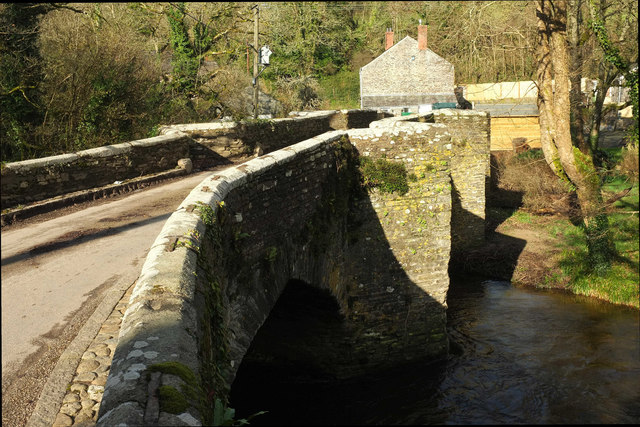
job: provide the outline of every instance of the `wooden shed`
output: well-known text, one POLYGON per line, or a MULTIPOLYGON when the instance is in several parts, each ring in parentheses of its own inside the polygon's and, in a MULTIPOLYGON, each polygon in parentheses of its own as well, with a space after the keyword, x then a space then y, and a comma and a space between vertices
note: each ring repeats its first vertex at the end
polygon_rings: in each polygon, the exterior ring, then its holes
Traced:
POLYGON ((512 141, 517 138, 525 138, 527 143, 530 148, 541 148, 540 139, 539 115, 528 115, 516 116, 512 115, 504 116, 495 116, 491 115, 491 126, 490 147, 491 151, 513 150, 513 146, 512 141))

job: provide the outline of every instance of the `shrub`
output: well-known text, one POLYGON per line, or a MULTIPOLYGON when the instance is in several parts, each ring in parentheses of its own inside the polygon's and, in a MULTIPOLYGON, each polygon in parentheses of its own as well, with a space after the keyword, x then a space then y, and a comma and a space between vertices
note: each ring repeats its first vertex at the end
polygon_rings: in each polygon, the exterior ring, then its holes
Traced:
POLYGON ((551 212, 564 211, 568 209, 569 195, 570 191, 564 183, 555 175, 547 164, 540 150, 530 150, 516 156, 512 155, 494 156, 492 172, 492 185, 491 196, 493 201, 501 197, 500 192, 514 195, 512 199, 517 200, 522 208, 534 211, 546 211, 551 212))
POLYGON ((639 151, 637 143, 631 143, 622 150, 621 160, 619 164, 621 172, 629 177, 633 180, 637 182, 639 175, 639 151))
POLYGON ((323 99, 323 103, 322 107, 326 109, 333 109, 360 108, 359 79, 359 73, 355 71, 342 70, 333 75, 323 77, 319 79, 320 91, 323 99))
POLYGON ((43 156, 79 150, 107 144, 112 144, 145 136, 153 124, 154 106, 149 104, 152 92, 160 79, 160 69, 147 42, 132 28, 115 24, 126 17, 123 11, 111 18, 109 26, 99 19, 63 10, 48 13, 41 26, 40 48, 43 55, 45 76, 40 86, 47 95, 46 119, 38 131, 43 156))
POLYGON ((274 90, 278 95, 278 100, 282 103, 285 114, 291 111, 314 110, 318 108, 321 101, 318 94, 319 88, 317 80, 311 76, 304 76, 302 77, 278 77, 276 81, 272 83, 274 90))

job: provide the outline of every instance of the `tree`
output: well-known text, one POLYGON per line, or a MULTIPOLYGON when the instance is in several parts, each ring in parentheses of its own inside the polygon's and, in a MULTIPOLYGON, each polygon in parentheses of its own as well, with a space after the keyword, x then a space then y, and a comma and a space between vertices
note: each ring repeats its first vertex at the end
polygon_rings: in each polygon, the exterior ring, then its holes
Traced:
POLYGON ((44 95, 42 105, 45 116, 35 132, 41 155, 50 155, 86 149, 148 136, 155 113, 163 103, 154 96, 155 88, 161 79, 159 66, 154 62, 154 54, 144 35, 138 33, 135 27, 126 25, 130 13, 127 4, 82 4, 75 7, 83 9, 81 13, 64 9, 52 11, 45 16, 41 22, 38 46, 43 59, 44 76, 38 86, 44 95))
MULTIPOLYGON (((196 120, 201 114, 216 115, 215 110, 223 110, 227 113, 233 113, 232 108, 222 102, 222 93, 230 90, 228 83, 230 74, 235 74, 233 67, 245 50, 246 45, 235 39, 237 33, 241 33, 241 24, 250 21, 247 17, 249 10, 247 6, 241 3, 216 3, 200 4, 170 3, 164 10, 169 26, 169 43, 172 53, 171 60, 172 70, 169 94, 173 108, 182 111, 188 120, 196 120), (218 73, 227 74, 221 83, 214 81, 218 73), (206 61, 209 65, 207 72, 203 66, 206 61)), ((236 92, 235 97, 241 95, 236 92)))
POLYGON ((42 78, 42 62, 37 45, 40 17, 49 10, 49 6, 29 3, 11 3, 0 6, 0 30, 3 34, 0 38, 0 137, 3 141, 2 146, 2 161, 22 160, 36 150, 31 135, 33 130, 42 120, 43 115, 40 103, 40 92, 37 84, 42 78))
POLYGON ((571 70, 570 75, 571 130, 571 134, 576 146, 585 154, 589 153, 590 147, 587 143, 584 137, 584 109, 583 96, 581 88, 583 58, 582 51, 580 44, 582 20, 581 11, 582 0, 569 0, 568 7, 568 15, 567 20, 571 70))
POLYGON ((275 59, 270 68, 265 73, 265 78, 273 78, 277 76, 291 78, 317 77, 323 74, 333 74, 349 62, 355 42, 354 32, 356 24, 353 18, 353 6, 345 2, 291 2, 293 3, 275 4, 264 10, 264 23, 271 50, 275 59))
POLYGON ((628 32, 632 29, 637 30, 637 15, 633 16, 637 9, 637 1, 632 1, 623 2, 621 9, 617 9, 612 12, 609 3, 605 0, 600 0, 599 8, 593 0, 589 0, 589 8, 591 19, 588 25, 595 35, 599 46, 604 54, 604 59, 599 68, 600 74, 601 88, 596 97, 596 102, 590 137, 590 142, 594 151, 598 149, 599 128, 602 116, 601 112, 606 92, 618 75, 623 75, 626 87, 630 89, 630 101, 633 106, 633 115, 635 122, 629 132, 631 142, 638 144, 638 97, 637 38, 633 37, 630 44, 631 50, 627 45, 626 59, 622 51, 625 47, 622 43, 629 39, 628 32), (613 42, 606 25, 607 16, 612 21, 611 15, 618 17, 617 40, 613 42), (631 66, 635 59, 635 67, 631 66))
POLYGON ((540 114, 541 142, 546 162, 557 175, 564 180, 575 190, 580 208, 581 217, 580 222, 585 234, 589 255, 590 264, 594 271, 603 272, 609 269, 615 250, 611 237, 607 215, 603 207, 601 191, 601 180, 590 154, 581 152, 572 142, 570 124, 569 57, 567 38, 567 2, 563 0, 538 0, 536 13, 538 20, 538 28, 537 75, 539 87, 538 103, 540 114))

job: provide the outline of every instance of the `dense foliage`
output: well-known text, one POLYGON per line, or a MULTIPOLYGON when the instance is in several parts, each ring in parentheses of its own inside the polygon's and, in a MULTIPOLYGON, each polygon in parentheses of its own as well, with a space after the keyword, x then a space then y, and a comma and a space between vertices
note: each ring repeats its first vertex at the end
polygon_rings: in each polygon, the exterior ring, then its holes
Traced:
MULTIPOLYGON (((228 115, 236 119, 251 115, 253 44, 253 3, 235 2, 192 3, 14 3, 0 4, 0 133, 2 161, 17 161, 151 136, 159 124, 211 121, 228 115)), ((384 51, 385 30, 392 28, 396 42, 407 36, 416 37, 418 22, 428 25, 428 47, 455 65, 456 81, 461 84, 524 80, 535 78, 536 19, 534 2, 521 1, 418 2, 412 1, 376 2, 274 2, 258 3, 260 22, 260 45, 268 45, 272 51, 271 64, 260 77, 260 89, 280 101, 283 115, 292 110, 323 108, 358 108, 359 85, 358 70, 384 51)), ((584 40, 584 50, 593 53, 589 63, 600 63, 595 42, 584 40)), ((621 54, 633 60, 638 51, 616 42, 621 54)), ((608 18, 607 27, 618 22, 608 18)), ((634 40, 629 32, 626 40, 634 40)))

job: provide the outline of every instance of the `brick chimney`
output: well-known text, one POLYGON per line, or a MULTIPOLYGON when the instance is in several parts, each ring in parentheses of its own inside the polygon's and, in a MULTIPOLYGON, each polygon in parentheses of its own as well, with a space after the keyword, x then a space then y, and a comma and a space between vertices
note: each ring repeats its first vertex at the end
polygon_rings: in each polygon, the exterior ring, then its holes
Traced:
POLYGON ((385 35, 385 42, 386 42, 385 46, 385 50, 387 50, 391 47, 393 46, 394 42, 393 43, 393 38, 394 34, 391 28, 388 28, 385 35))
POLYGON ((418 26, 418 50, 426 50, 427 48, 427 25, 422 25, 422 20, 420 20, 420 24, 418 26))

